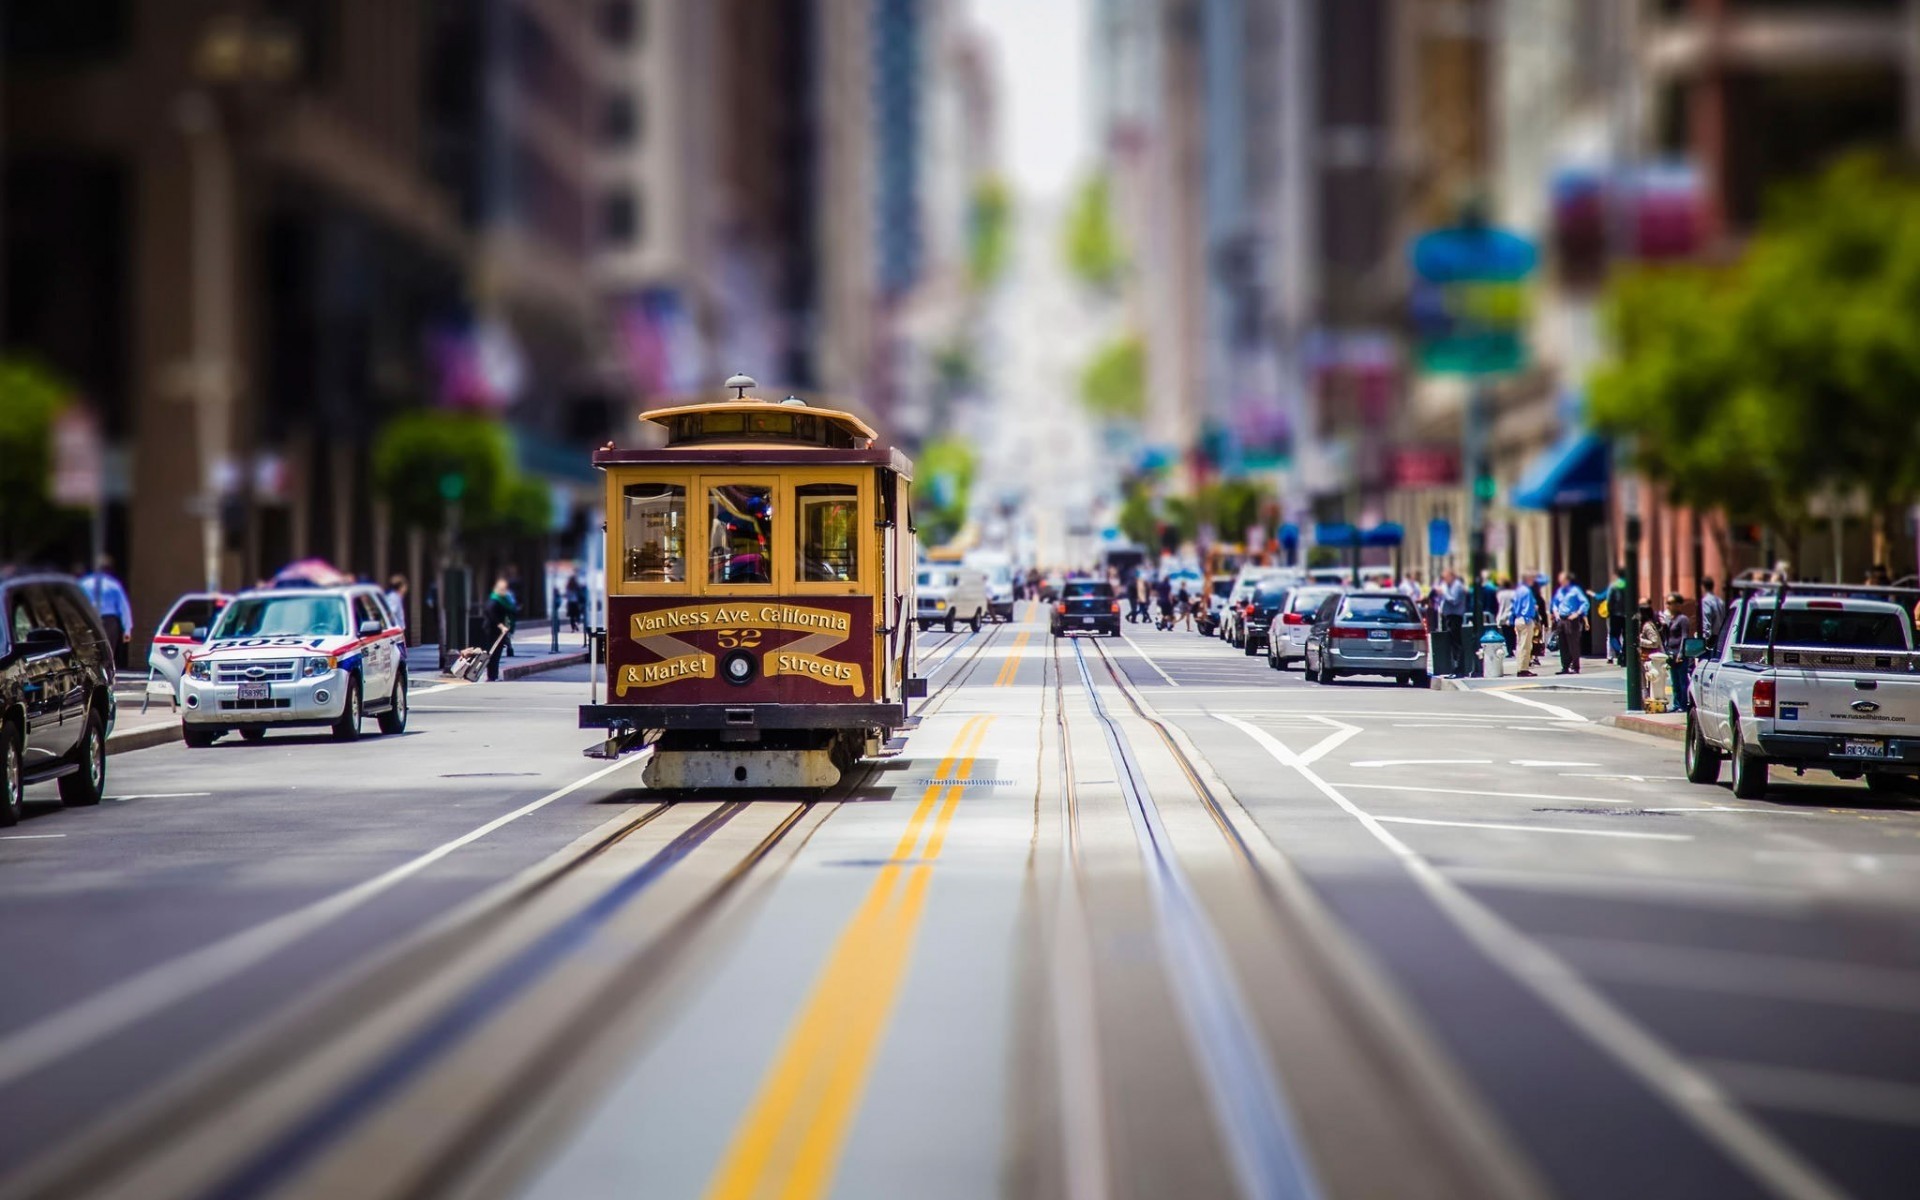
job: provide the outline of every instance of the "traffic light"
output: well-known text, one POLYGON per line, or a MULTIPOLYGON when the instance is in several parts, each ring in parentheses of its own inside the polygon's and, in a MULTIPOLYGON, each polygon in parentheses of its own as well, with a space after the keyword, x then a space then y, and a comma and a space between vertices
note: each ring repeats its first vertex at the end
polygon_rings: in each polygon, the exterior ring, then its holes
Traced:
POLYGON ((1483 502, 1490 502, 1494 500, 1497 490, 1496 482, 1491 475, 1482 473, 1476 476, 1473 485, 1473 493, 1475 498, 1483 502))

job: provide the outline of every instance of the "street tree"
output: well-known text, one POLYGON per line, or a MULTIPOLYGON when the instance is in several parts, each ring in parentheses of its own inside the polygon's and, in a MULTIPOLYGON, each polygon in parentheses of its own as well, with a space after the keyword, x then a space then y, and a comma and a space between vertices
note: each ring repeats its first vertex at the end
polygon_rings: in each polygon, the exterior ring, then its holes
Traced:
POLYGON ((12 358, 0 360, 0 562, 28 563, 84 542, 85 514, 53 503, 51 492, 53 460, 52 435, 55 418, 70 402, 71 391, 52 373, 36 364, 12 358))
POLYGON ((1590 415, 1598 430, 1630 439, 1634 463, 1679 502, 1791 533, 1804 525, 1816 500, 1862 497, 1878 518, 1920 494, 1920 325, 1920 181, 1876 158, 1849 158, 1813 181, 1779 193, 1742 258, 1730 264, 1648 267, 1623 274, 1609 290, 1608 309, 1616 356, 1592 381, 1590 415))

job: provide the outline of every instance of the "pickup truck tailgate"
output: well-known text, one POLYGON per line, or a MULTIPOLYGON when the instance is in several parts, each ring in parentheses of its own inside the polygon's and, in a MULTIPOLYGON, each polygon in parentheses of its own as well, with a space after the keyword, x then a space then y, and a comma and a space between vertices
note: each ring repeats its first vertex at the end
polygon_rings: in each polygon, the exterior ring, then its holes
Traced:
POLYGON ((1920 675, 1816 673, 1785 668, 1775 672, 1778 715, 1774 729, 1782 733, 1828 734, 1855 737, 1920 737, 1920 675))

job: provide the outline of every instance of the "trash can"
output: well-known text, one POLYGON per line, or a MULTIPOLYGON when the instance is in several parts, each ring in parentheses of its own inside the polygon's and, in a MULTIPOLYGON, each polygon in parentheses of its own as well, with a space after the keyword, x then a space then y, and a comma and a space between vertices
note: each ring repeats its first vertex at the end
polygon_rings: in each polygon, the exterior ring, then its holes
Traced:
POLYGON ((1479 656, 1484 665, 1483 677, 1490 679, 1504 678, 1504 668, 1507 652, 1504 636, 1496 628, 1489 628, 1480 637, 1479 656))

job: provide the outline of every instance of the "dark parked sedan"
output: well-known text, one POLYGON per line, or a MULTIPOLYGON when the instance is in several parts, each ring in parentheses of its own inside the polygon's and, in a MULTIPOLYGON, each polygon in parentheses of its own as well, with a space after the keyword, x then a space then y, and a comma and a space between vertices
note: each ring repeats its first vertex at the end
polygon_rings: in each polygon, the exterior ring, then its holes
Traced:
POLYGON ((1120 633, 1120 605, 1112 585, 1104 581, 1082 580, 1068 580, 1062 586, 1059 601, 1055 603, 1051 623, 1051 633, 1056 637, 1075 632, 1100 633, 1117 637, 1120 633))
POLYGON ((25 786, 57 780, 62 801, 75 806, 96 804, 103 796, 106 764, 105 742, 116 718, 112 648, 102 623, 78 586, 68 578, 52 575, 31 575, 0 580, 0 825, 13 825, 22 817, 25 786))
POLYGON ((1342 675, 1389 675, 1403 684, 1428 685, 1428 633, 1417 609, 1407 597, 1396 592, 1362 592, 1342 593, 1321 605, 1306 640, 1305 667, 1308 678, 1327 685, 1342 675))

